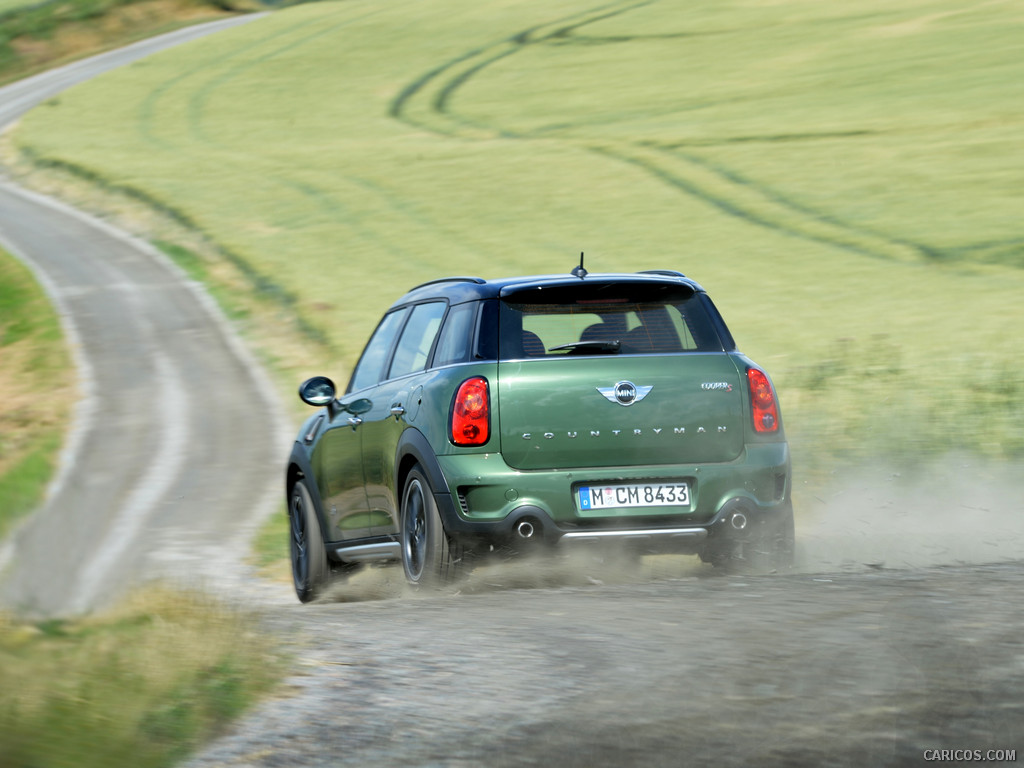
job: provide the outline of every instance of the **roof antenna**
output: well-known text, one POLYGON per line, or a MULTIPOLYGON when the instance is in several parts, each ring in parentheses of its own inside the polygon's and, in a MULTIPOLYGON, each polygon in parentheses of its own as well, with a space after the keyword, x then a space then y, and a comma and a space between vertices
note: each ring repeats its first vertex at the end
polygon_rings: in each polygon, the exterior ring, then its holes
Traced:
POLYGON ((585 253, 581 252, 580 260, 580 264, 572 269, 571 274, 582 279, 585 278, 588 273, 584 266, 584 254, 585 253))

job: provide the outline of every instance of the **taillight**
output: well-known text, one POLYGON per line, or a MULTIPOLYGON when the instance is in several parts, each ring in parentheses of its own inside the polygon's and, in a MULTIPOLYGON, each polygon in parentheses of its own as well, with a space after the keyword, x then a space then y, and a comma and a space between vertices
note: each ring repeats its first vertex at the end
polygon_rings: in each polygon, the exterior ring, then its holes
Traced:
POLYGON ((450 418, 450 439, 453 444, 461 446, 477 446, 485 444, 489 438, 489 396, 487 380, 481 377, 466 379, 459 387, 453 401, 450 418))
POLYGON ((753 424, 755 431, 765 433, 777 431, 779 422, 777 401, 772 386, 765 373, 758 369, 752 368, 747 372, 752 406, 753 424))

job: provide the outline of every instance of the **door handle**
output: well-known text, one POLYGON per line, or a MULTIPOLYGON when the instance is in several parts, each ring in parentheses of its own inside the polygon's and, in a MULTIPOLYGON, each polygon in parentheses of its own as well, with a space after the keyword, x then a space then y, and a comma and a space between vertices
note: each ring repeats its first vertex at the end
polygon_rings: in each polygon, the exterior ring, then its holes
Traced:
POLYGON ((347 420, 348 424, 354 428, 362 424, 364 422, 361 418, 354 416, 350 416, 347 420))
POLYGON ((394 403, 390 409, 390 413, 397 418, 401 416, 405 413, 405 408, 399 403, 394 403))

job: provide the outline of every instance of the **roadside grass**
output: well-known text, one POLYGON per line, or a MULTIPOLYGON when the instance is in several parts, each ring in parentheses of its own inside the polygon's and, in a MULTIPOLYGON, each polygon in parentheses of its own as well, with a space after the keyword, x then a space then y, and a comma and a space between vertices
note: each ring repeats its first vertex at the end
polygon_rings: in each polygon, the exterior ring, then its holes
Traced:
POLYGON ((250 11, 264 7, 259 0, 0 0, 0 84, 68 61, 187 25, 210 20, 231 13, 250 11))
POLYGON ((1024 321, 1024 239, 1017 181, 1024 170, 1024 59, 1016 55, 1024 6, 1006 1, 966 7, 954 0, 869 0, 854 7, 794 0, 779 3, 721 2, 541 2, 442 0, 432 3, 352 1, 298 6, 197 45, 155 56, 65 94, 28 115, 12 140, 25 162, 85 178, 103 189, 156 207, 214 245, 212 259, 232 263, 273 314, 290 318, 316 351, 299 363, 288 351, 288 333, 262 343, 285 376, 314 370, 343 380, 379 314, 403 289, 441 275, 567 272, 584 250, 590 270, 677 268, 701 281, 720 305, 744 351, 769 369, 779 387, 798 470, 811 477, 841 461, 880 457, 907 462, 956 449, 1019 460, 1024 385, 1015 338, 1024 321))
MULTIPOLYGON (((0 612, 0 768, 30 766, 172 766, 213 737, 276 684, 287 666, 270 642, 256 633, 254 618, 236 613, 208 597, 156 586, 136 593, 106 614, 82 619, 33 621, 0 612)), ((16 523, 38 506, 52 477, 76 396, 74 371, 56 313, 26 267, 0 249, 0 541, 10 533, 16 523)), ((256 4, 168 0, 40 3, 0 0, 0 82, 111 47, 256 4)), ((244 301, 232 302, 230 288, 213 286, 221 304, 239 320, 246 314, 244 301)), ((181 244, 158 244, 188 267, 190 252, 181 244)), ((212 283, 199 268, 189 274, 212 283)))
POLYGON ((39 503, 52 476, 75 398, 75 375, 56 314, 45 294, 26 267, 9 254, 0 249, 0 540, 10 531, 13 525, 39 503))
POLYGON ((0 615, 0 768, 66 766, 131 766, 141 768, 173 765, 219 732, 260 696, 266 694, 279 678, 285 663, 253 628, 253 620, 201 595, 153 588, 134 595, 108 614, 76 620, 27 621, 0 615))
MULTIPOLYGON (((274 686, 287 667, 269 640, 256 634, 254 618, 239 614, 205 596, 153 586, 132 595, 107 614, 75 620, 31 620, 0 612, 0 768, 87 766, 171 766, 210 739, 274 686)), ((74 372, 55 311, 27 268, 11 255, 0 250, 0 540, 41 502, 54 468, 75 399, 74 372)), ((288 543, 285 534, 276 532, 280 542, 288 543)))
POLYGON ((258 530, 253 540, 250 560, 257 569, 262 579, 281 584, 287 589, 292 588, 292 576, 289 546, 291 537, 290 524, 286 509, 282 508, 265 521, 258 530))
POLYGON ((0 16, 11 12, 21 10, 36 5, 39 0, 0 0, 0 16))

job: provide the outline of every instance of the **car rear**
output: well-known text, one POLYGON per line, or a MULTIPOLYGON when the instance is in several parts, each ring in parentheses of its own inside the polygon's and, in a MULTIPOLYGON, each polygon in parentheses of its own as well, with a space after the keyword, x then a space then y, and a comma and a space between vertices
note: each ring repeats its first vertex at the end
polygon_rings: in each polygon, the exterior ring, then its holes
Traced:
POLYGON ((783 528, 791 532, 789 455, 774 390, 766 373, 737 351, 721 317, 701 286, 680 276, 640 274, 526 281, 504 285, 497 300, 498 359, 490 381, 471 387, 478 408, 481 392, 487 397, 487 453, 461 452, 445 458, 445 473, 457 498, 458 528, 465 533, 492 533, 508 544, 622 541, 645 550, 695 552, 713 561, 743 559, 783 528))

